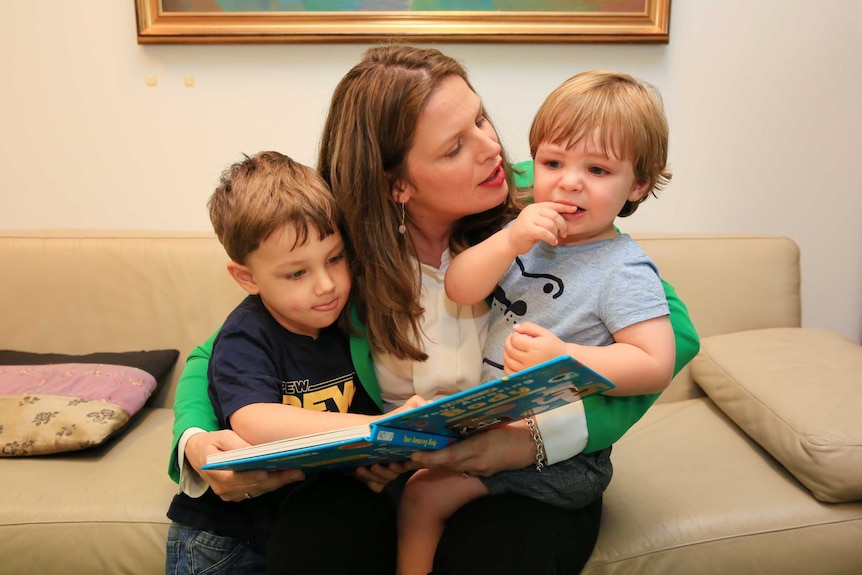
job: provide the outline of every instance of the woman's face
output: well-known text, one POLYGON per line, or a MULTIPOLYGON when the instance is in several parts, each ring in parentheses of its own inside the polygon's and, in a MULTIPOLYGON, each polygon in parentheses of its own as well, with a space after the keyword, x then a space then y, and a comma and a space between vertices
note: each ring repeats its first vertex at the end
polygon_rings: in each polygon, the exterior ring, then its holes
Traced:
POLYGON ((396 202, 405 202, 412 224, 420 227, 445 225, 449 226, 465 216, 485 211, 503 203, 507 199, 508 189, 502 165, 501 148, 495 131, 483 115, 481 101, 461 77, 454 75, 443 80, 432 94, 418 118, 412 147, 405 158, 405 175, 397 181, 394 189, 396 202))

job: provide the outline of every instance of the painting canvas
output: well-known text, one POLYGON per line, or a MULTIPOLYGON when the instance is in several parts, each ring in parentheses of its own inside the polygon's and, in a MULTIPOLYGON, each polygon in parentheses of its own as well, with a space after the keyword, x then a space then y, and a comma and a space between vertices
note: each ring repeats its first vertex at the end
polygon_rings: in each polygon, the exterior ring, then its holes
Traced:
POLYGON ((477 42, 642 42, 665 43, 669 40, 670 0, 135 0, 139 43, 284 42, 369 42, 383 40, 477 42))

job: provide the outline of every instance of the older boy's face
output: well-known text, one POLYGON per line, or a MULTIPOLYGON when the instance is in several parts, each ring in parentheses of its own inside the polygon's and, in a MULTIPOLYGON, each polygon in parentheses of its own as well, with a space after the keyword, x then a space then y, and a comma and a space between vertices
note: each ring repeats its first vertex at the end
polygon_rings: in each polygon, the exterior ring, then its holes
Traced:
POLYGON ((557 202, 578 207, 577 213, 562 213, 568 225, 566 238, 560 238, 560 244, 573 244, 586 243, 615 237, 614 220, 626 202, 639 200, 647 191, 647 183, 636 181, 631 161, 606 156, 588 136, 570 148, 546 142, 541 143, 537 148, 534 160, 534 180, 533 197, 535 202, 557 202))
POLYGON ((279 324, 294 333, 317 337, 320 329, 327 327, 335 322, 347 302, 351 286, 351 279, 341 234, 337 232, 321 240, 315 228, 310 229, 306 244, 294 246, 295 232, 293 225, 285 225, 267 238, 247 259, 246 266, 251 274, 253 283, 265 306, 279 324))

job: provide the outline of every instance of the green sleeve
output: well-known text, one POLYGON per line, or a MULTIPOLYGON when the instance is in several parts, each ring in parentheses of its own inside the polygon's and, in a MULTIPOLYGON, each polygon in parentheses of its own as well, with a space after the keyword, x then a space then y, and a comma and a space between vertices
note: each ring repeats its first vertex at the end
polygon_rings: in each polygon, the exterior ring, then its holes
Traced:
POLYGON ((218 421, 208 394, 208 383, 207 376, 209 359, 211 355, 216 332, 205 342, 194 349, 189 355, 178 382, 174 404, 173 444, 169 466, 169 475, 175 482, 179 482, 178 455, 177 451, 179 439, 186 430, 195 427, 210 431, 214 431, 219 429, 218 421))
MULTIPOLYGON (((595 395, 583 399, 589 436, 584 452, 594 452, 608 447, 620 439, 627 430, 639 420, 660 394, 619 397, 595 395)), ((670 319, 674 333, 676 345, 676 358, 674 374, 678 373, 684 366, 692 360, 699 350, 700 342, 685 305, 679 298, 671 285, 662 280, 670 311, 670 319)), ((513 165, 515 182, 518 187, 527 188, 532 187, 533 175, 533 162, 528 160, 513 165)))
POLYGON ((533 164, 532 160, 527 160, 512 165, 514 181, 515 185, 519 188, 532 188, 533 180, 534 175, 533 170, 533 164))
POLYGON ((359 318, 355 307, 351 307, 350 317, 356 332, 349 337, 351 359, 360 382, 382 413, 384 408, 378 382, 372 361, 369 341, 364 337, 365 328, 359 318))
MULTIPOLYGON (((589 436, 584 452, 588 453, 606 448, 621 438, 623 434, 643 416, 660 394, 620 397, 616 396, 593 395, 583 399, 589 436)), ((700 346, 699 338, 684 303, 679 299, 673 287, 662 280, 670 311, 670 319, 674 332, 676 347, 675 375, 698 354, 700 346)))

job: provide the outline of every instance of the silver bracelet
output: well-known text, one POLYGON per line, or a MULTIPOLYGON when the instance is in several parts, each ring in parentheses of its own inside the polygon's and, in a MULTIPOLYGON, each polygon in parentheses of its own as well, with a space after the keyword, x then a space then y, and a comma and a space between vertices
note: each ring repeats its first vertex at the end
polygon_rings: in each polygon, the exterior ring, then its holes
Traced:
POLYGON ((536 446, 536 462, 535 467, 538 472, 541 472, 546 463, 546 458, 543 439, 532 417, 525 418, 526 425, 531 434, 536 446))

